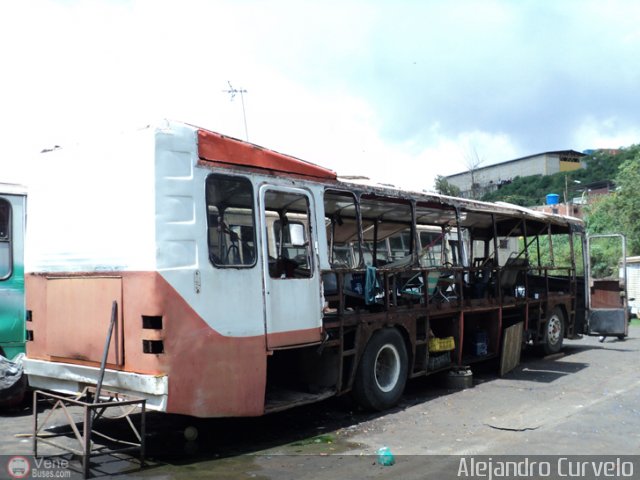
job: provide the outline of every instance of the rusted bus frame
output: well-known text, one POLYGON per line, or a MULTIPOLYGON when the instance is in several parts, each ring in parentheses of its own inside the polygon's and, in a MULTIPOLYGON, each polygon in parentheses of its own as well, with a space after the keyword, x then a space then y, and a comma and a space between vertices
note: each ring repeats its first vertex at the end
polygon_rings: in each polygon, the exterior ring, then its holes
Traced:
MULTIPOLYGON (((420 340, 417 336, 418 322, 427 321, 424 329, 428 330, 430 322, 433 317, 443 318, 452 317, 451 329, 456 339, 455 357, 450 367, 463 362, 465 315, 492 311, 496 315, 495 337, 491 339, 492 344, 500 345, 503 306, 499 305, 488 305, 477 307, 467 307, 461 302, 423 303, 419 302, 403 304, 400 300, 397 304, 379 303, 380 311, 371 312, 360 309, 334 317, 325 317, 325 331, 333 330, 336 334, 326 337, 333 339, 326 342, 326 347, 337 347, 341 357, 337 385, 339 394, 350 390, 354 380, 356 371, 354 362, 349 364, 353 367, 348 372, 344 361, 346 356, 356 354, 355 363, 359 360, 359 355, 363 350, 374 331, 385 326, 401 326, 407 338, 410 355, 410 371, 412 377, 433 373, 442 369, 430 370, 426 367, 420 368, 421 363, 426 365, 428 358, 417 357, 420 340), (346 327, 355 327, 357 331, 354 349, 348 350, 344 349, 344 331, 346 327)), ((393 285, 393 278, 408 271, 394 272, 381 272, 386 285, 393 285)), ((430 273, 426 268, 416 272, 424 276, 430 273)), ((338 279, 349 272, 338 271, 338 279)), ((490 358, 498 353, 493 354, 482 359, 490 358)), ((438 270, 430 268, 431 272, 438 270)), ((388 293, 387 298, 392 297, 388 293)))
POLYGON ((550 259, 550 263, 551 265, 555 265, 555 258, 554 254, 552 236, 552 231, 551 226, 549 223, 548 230, 548 239, 549 243, 550 259))
MULTIPOLYGON (((479 270, 471 265, 466 266, 442 267, 420 267, 415 265, 415 259, 413 263, 407 267, 398 267, 387 269, 383 267, 376 271, 386 279, 383 283, 386 294, 384 304, 385 308, 389 308, 398 304, 397 297, 397 288, 395 294, 392 286, 397 282, 395 278, 388 279, 387 276, 391 274, 395 275, 403 273, 405 274, 410 273, 414 274, 423 273, 426 275, 433 272, 444 273, 445 271, 453 273, 456 279, 456 297, 452 297, 458 303, 469 303, 464 301, 464 275, 468 273, 472 273, 479 270)), ((571 258, 572 265, 568 266, 545 266, 539 265, 533 268, 539 272, 539 274, 545 278, 545 293, 549 291, 548 280, 548 270, 567 270, 569 277, 576 278, 575 259, 571 258)), ((360 268, 352 269, 339 269, 327 270, 330 272, 364 273, 364 270, 360 268)), ((498 276, 498 283, 500 280, 500 275, 505 271, 505 267, 496 266, 495 271, 498 276)), ((530 245, 539 235, 535 233, 530 243, 526 241, 526 245, 530 245)), ((525 271, 530 267, 507 267, 525 271)), ((424 303, 429 303, 430 298, 427 291, 427 295, 424 298, 424 303)), ((497 253, 497 239, 494 235, 494 249, 497 253)), ((526 222, 522 222, 524 223, 525 238, 527 238, 527 234, 526 222)), ((343 303, 341 301, 341 307, 339 313, 344 313, 343 303)), ((525 285, 527 288, 527 277, 524 277, 525 285)), ((498 294, 493 298, 499 298, 498 294)))
MULTIPOLYGON (((549 225, 547 230, 548 234, 548 238, 550 255, 550 260, 552 265, 554 264, 553 245, 551 231, 551 226, 549 225)), ((544 268, 544 273, 546 289, 545 288, 545 292, 547 300, 549 297, 549 281, 548 268, 544 268)))
MULTIPOLYGON (((527 241, 529 235, 528 226, 526 219, 522 219, 522 224, 524 243, 525 246, 524 250, 526 263, 527 267, 526 268, 524 278, 525 276, 525 302, 527 305, 527 310, 528 312, 529 294, 528 296, 529 288, 529 281, 528 270, 530 263, 530 259, 527 241)), ((547 294, 548 292, 548 284, 547 286, 547 294)))
MULTIPOLYGON (((392 203, 405 204, 410 207, 411 217, 410 227, 412 232, 410 236, 411 240, 410 249, 413 263, 417 259, 416 248, 417 231, 416 224, 416 203, 414 199, 406 198, 389 193, 385 194, 377 192, 356 191, 356 209, 358 217, 358 224, 360 261, 360 265, 364 267, 364 257, 362 248, 364 244, 364 228, 362 220, 361 204, 364 196, 369 196, 371 200, 379 199, 388 201, 392 203)), ((374 236, 372 242, 373 246, 372 257, 372 262, 373 266, 377 267, 378 239, 379 223, 376 221, 373 226, 373 230, 374 236)))
POLYGON ((145 464, 146 438, 146 400, 141 398, 133 398, 118 400, 122 394, 106 391, 102 393, 109 396, 107 401, 92 397, 96 392, 96 388, 86 387, 81 394, 73 396, 66 396, 38 390, 33 391, 33 426, 32 445, 34 458, 38 456, 38 441, 82 457, 83 478, 88 478, 90 474, 90 459, 92 455, 121 453, 133 451, 138 451, 141 469, 145 464), (120 418, 125 418, 139 443, 116 439, 95 430, 94 424, 109 408, 133 406, 132 410, 123 414, 120 418), (67 419, 76 440, 80 446, 79 450, 53 441, 48 438, 69 436, 65 433, 53 434, 46 438, 40 436, 41 431, 56 411, 62 411, 67 419), (112 449, 104 447, 94 452, 91 440, 92 435, 96 435, 114 443, 128 445, 122 448, 112 449), (56 401, 42 422, 38 423, 38 397, 56 401), (83 424, 82 434, 68 409, 69 406, 81 407, 83 411, 83 424), (136 407, 140 408, 140 430, 137 429, 130 417, 136 407))
MULTIPOLYGON (((530 308, 529 288, 528 275, 525 270, 525 316, 524 327, 525 331, 529 331, 530 319, 530 314, 529 316, 530 308)), ((526 219, 522 219, 523 238, 525 257, 527 265, 530 265, 529 245, 527 240, 528 238, 528 231, 526 219)), ((540 303, 538 303, 538 323, 540 319, 540 303)), ((535 237, 537 242, 538 235, 536 235, 535 237)), ((539 250, 538 253, 538 260, 539 258, 539 250)))
MULTIPOLYGON (((503 308, 504 310, 503 294, 501 286, 501 275, 502 269, 499 264, 498 233, 498 227, 495 213, 491 213, 491 219, 493 238, 493 247, 494 265, 497 270, 497 281, 494 286, 494 298, 498 299, 498 304, 497 313, 498 317, 497 322, 497 338, 495 339, 496 345, 496 356, 502 342, 503 320, 503 308)), ((461 347, 460 362, 462 361, 462 349, 461 347)), ((464 337, 464 331, 461 331, 461 336, 464 337)), ((464 312, 460 315, 464 318, 464 312)))
MULTIPOLYGON (((543 225, 541 229, 532 234, 536 244, 537 264, 535 268, 539 276, 544 276, 544 293, 543 298, 536 300, 531 300, 528 294, 526 299, 527 303, 526 314, 525 331, 529 326, 529 315, 530 311, 529 304, 537 304, 538 308, 537 323, 537 333, 539 337, 543 335, 542 330, 545 324, 543 320, 549 309, 553 307, 552 302, 556 302, 564 307, 567 313, 566 324, 568 336, 573 336, 575 331, 577 296, 577 274, 574 245, 573 245, 575 230, 572 225, 569 225, 568 231, 560 233, 568 236, 570 252, 570 266, 556 266, 553 248, 553 223, 549 222, 543 225), (560 271, 567 270, 568 297, 554 297, 551 291, 549 273, 552 270, 560 271), (539 239, 545 233, 548 237, 552 265, 541 265, 540 243, 539 239)), ((525 241, 525 249, 534 243, 525 241)), ((524 289, 529 291, 528 283, 524 289)), ((524 279, 528 282, 528 274, 524 279)), ((524 219, 525 229, 527 224, 524 219)))
MULTIPOLYGON (((337 347, 340 355, 340 362, 337 385, 338 393, 344 393, 350 390, 355 378, 357 364, 360 356, 371 335, 378 329, 386 325, 398 325, 402 326, 407 337, 411 362, 411 375, 416 376, 426 373, 426 367, 422 373, 415 374, 417 339, 417 323, 419 318, 424 318, 427 323, 424 329, 428 329, 430 310, 427 304, 419 302, 409 302, 403 305, 393 287, 398 284, 397 276, 413 272, 422 276, 425 282, 429 273, 440 269, 421 269, 379 270, 383 284, 387 286, 386 291, 383 295, 383 302, 376 305, 383 308, 381 311, 371 312, 358 308, 349 312, 336 312, 335 316, 328 315, 324 317, 324 327, 326 332, 334 333, 334 335, 329 334, 324 348, 337 347), (355 327, 355 346, 351 349, 345 349, 344 342, 344 332, 347 327, 355 327), (350 364, 352 368, 346 373, 345 357, 356 355, 350 364)), ((362 273, 362 270, 351 270, 342 269, 332 271, 337 277, 338 286, 344 285, 344 276, 353 273, 362 273)), ((346 294, 341 287, 338 292, 339 304, 344 306, 346 294)), ((447 310, 452 315, 460 313, 460 307, 456 306, 447 310)), ((431 298, 426 287, 422 297, 428 302, 431 298)))
MULTIPOLYGON (((326 191, 348 194, 353 197, 357 239, 354 251, 358 256, 356 268, 332 268, 322 272, 335 274, 337 291, 333 301, 338 310, 333 314, 325 315, 323 322, 327 340, 322 348, 337 348, 339 355, 339 370, 337 378, 337 394, 351 390, 360 358, 371 335, 377 330, 385 326, 399 326, 407 338, 411 376, 431 373, 425 363, 422 371, 421 366, 427 359, 417 358, 418 352, 422 350, 417 337, 418 323, 424 321, 428 327, 433 317, 440 318, 452 317, 451 329, 456 332, 457 340, 455 362, 459 364, 463 359, 465 323, 465 314, 479 314, 486 311, 492 313, 495 322, 492 342, 499 347, 503 320, 503 310, 523 309, 527 328, 529 324, 530 304, 539 308, 538 323, 542 313, 543 299, 531 300, 528 294, 505 306, 500 280, 504 269, 498 263, 498 216, 504 216, 516 222, 506 236, 510 237, 520 228, 525 241, 524 251, 519 253, 529 259, 529 250, 533 241, 553 223, 568 225, 568 221, 532 217, 533 224, 543 227, 534 231, 529 241, 527 220, 531 216, 508 208, 504 209, 490 204, 482 204, 479 209, 475 203, 457 199, 431 198, 427 195, 418 194, 414 196, 401 197, 400 192, 385 188, 339 184, 326 184, 326 191), (489 215, 493 237, 493 246, 497 281, 492 301, 484 299, 477 303, 465 298, 465 275, 473 273, 473 265, 462 265, 447 270, 454 272, 456 297, 447 302, 439 302, 433 298, 428 281, 433 272, 442 273, 444 268, 425 268, 418 265, 417 246, 419 242, 417 224, 417 205, 442 210, 445 221, 445 211, 449 211, 450 220, 442 222, 425 222, 444 229, 447 224, 451 226, 454 218, 458 237, 457 245, 459 262, 463 262, 463 235, 464 224, 461 220, 461 211, 467 211, 489 215), (365 237, 362 204, 365 196, 367 200, 372 199, 407 204, 411 210, 411 227, 410 263, 407 267, 389 268, 377 268, 376 275, 383 289, 377 306, 354 305, 354 311, 347 310, 346 275, 356 273, 365 275, 363 243, 365 237), (408 299, 399 291, 400 279, 414 275, 421 276, 423 289, 421 295, 408 299), (345 332, 354 330, 355 340, 349 339, 350 346, 345 345, 345 332)), ((374 219, 373 262, 377 261, 377 223, 374 219)), ((524 275, 525 291, 529 292, 528 275, 524 275)), ((548 293, 548 280, 544 287, 548 293)))
POLYGON ((502 294, 500 284, 501 286, 501 269, 499 268, 498 247, 498 234, 496 218, 495 213, 491 213, 493 236, 494 258, 494 268, 497 268, 497 281, 494 286, 494 298, 497 298, 502 306, 502 294))
POLYGON ((571 310, 569 313, 569 324, 568 337, 575 337, 575 328, 577 312, 577 268, 575 260, 574 237, 573 228, 569 235, 569 244, 571 264, 570 279, 571 310))
MULTIPOLYGON (((530 303, 541 308, 543 299, 531 300, 528 275, 524 276, 526 295, 505 307, 500 280, 504 272, 496 260, 495 271, 498 281, 495 285, 493 304, 478 308, 471 299, 465 299, 464 276, 472 272, 473 265, 457 267, 454 272, 457 296, 445 305, 432 298, 429 286, 430 269, 418 267, 417 248, 419 241, 416 206, 432 205, 436 209, 455 211, 455 223, 458 235, 458 257, 462 265, 462 228, 460 210, 465 209, 472 212, 490 215, 493 230, 494 256, 498 261, 497 234, 497 216, 504 216, 510 220, 517 221, 524 231, 525 243, 524 254, 528 261, 530 243, 527 239, 527 219, 533 219, 534 225, 543 224, 543 229, 554 223, 565 226, 570 224, 569 220, 553 217, 538 216, 532 213, 513 207, 419 193, 413 194, 389 188, 346 183, 329 175, 320 180, 320 175, 309 181, 320 181, 326 189, 346 193, 353 196, 355 209, 358 259, 356 268, 328 268, 322 273, 331 272, 336 275, 335 315, 325 315, 323 322, 325 332, 331 332, 322 348, 337 348, 340 356, 340 369, 337 382, 339 393, 349 389, 353 382, 359 358, 374 331, 387 325, 395 325, 401 327, 409 337, 408 342, 413 373, 417 366, 416 354, 419 341, 416 336, 417 322, 424 317, 427 327, 432 317, 455 316, 453 328, 458 331, 457 362, 462 360, 465 312, 493 311, 498 323, 498 337, 501 333, 504 309, 523 309, 528 319, 530 303), (381 268, 377 270, 377 277, 384 288, 376 311, 367 311, 364 303, 353 311, 347 311, 348 302, 345 291, 346 275, 353 273, 365 274, 365 258, 363 249, 365 233, 361 204, 364 196, 409 204, 411 208, 411 264, 399 269, 381 268), (419 297, 405 301, 398 287, 403 276, 416 274, 422 278, 423 292, 419 297), (355 339, 347 347, 344 337, 348 329, 356 329, 355 339), (344 360, 351 355, 351 369, 344 360)), ((373 265, 378 266, 378 224, 374 219, 373 265)), ((453 226, 453 222, 448 223, 443 215, 442 222, 437 223, 444 231, 445 225, 453 226)), ((547 270, 545 286, 547 302, 549 287, 547 270)), ((424 224, 431 224, 427 214, 424 224)), ((293 173, 292 179, 301 178, 293 173)))
POLYGON ((549 270, 566 270, 571 293, 573 294, 578 293, 575 291, 575 284, 577 281, 577 274, 574 245, 573 241, 575 232, 571 227, 567 233, 562 232, 561 235, 567 235, 569 241, 570 261, 570 265, 560 266, 555 265, 555 258, 553 246, 553 225, 549 223, 545 225, 540 231, 535 234, 536 247, 537 253, 537 265, 536 269, 539 275, 544 275, 546 286, 546 292, 547 296, 549 292, 549 270), (542 266, 541 261, 539 237, 546 231, 548 237, 551 260, 551 264, 542 266), (571 288, 572 283, 574 288, 571 288))
MULTIPOLYGON (((455 319, 452 330, 456 331, 455 336, 457 340, 454 362, 451 366, 462 363, 464 323, 464 312, 491 311, 497 312, 500 321, 502 316, 500 312, 501 306, 486 307, 478 309, 473 307, 465 308, 463 302, 457 299, 451 303, 442 302, 434 304, 428 288, 424 288, 423 295, 419 301, 404 303, 398 299, 397 289, 392 286, 397 285, 399 276, 414 273, 422 276, 424 285, 428 285, 428 274, 443 270, 434 268, 411 269, 379 271, 383 283, 386 287, 382 303, 377 305, 383 310, 375 312, 366 311, 362 308, 357 308, 351 312, 338 313, 334 316, 325 316, 324 321, 325 331, 334 333, 328 335, 324 348, 337 347, 340 359, 337 384, 337 394, 347 393, 351 388, 355 379, 357 363, 371 335, 378 329, 386 325, 390 326, 394 325, 401 326, 408 341, 408 351, 410 355, 410 376, 415 377, 436 372, 448 367, 428 370, 428 352, 425 352, 425 358, 417 357, 421 340, 417 338, 418 322, 425 321, 424 330, 428 331, 432 315, 443 317, 450 316, 455 319), (344 332, 347 327, 355 328, 355 348, 345 349, 345 341, 344 332), (348 365, 345 360, 347 356, 354 356, 348 365), (422 361, 424 368, 419 368, 422 361)), ((344 285, 344 276, 350 273, 361 272, 357 270, 336 270, 337 284, 344 285)), ((340 305, 344 305, 346 293, 341 289, 338 293, 340 305)))
MULTIPOLYGON (((411 246, 412 263, 408 268, 382 269, 377 270, 384 288, 381 305, 382 311, 374 312, 364 312, 358 308, 353 312, 345 311, 344 275, 350 273, 365 273, 360 269, 349 269, 331 270, 337 274, 338 296, 337 326, 339 324, 340 352, 341 361, 338 386, 339 393, 349 390, 355 377, 357 357, 345 379, 344 352, 342 338, 346 319, 352 317, 350 324, 358 329, 368 331, 357 335, 355 352, 362 352, 372 332, 384 325, 402 325, 409 337, 412 366, 412 376, 429 373, 426 368, 421 372, 415 373, 419 363, 416 357, 418 346, 416 335, 416 322, 418 318, 425 318, 428 323, 431 316, 448 314, 456 316, 458 325, 457 362, 461 363, 464 344, 464 314, 485 311, 493 311, 497 316, 497 339, 491 339, 499 346, 503 321, 504 299, 499 284, 504 268, 498 265, 498 233, 495 213, 490 213, 493 233, 494 258, 496 262, 498 305, 475 306, 464 300, 464 276, 473 272, 472 265, 445 269, 453 270, 456 281, 456 296, 444 310, 442 303, 435 302, 429 292, 428 283, 429 274, 434 272, 443 273, 444 268, 425 268, 416 266, 417 230, 415 226, 416 219, 415 202, 412 202, 412 230, 415 244, 411 246), (422 279, 423 290, 421 298, 417 301, 402 302, 402 292, 398 292, 398 279, 403 275, 419 275, 422 279)), ((525 328, 529 327, 530 305, 537 305, 539 311, 537 321, 540 330, 543 307, 550 299, 548 271, 548 267, 542 268, 538 253, 538 270, 544 270, 545 284, 545 294, 543 298, 532 300, 528 294, 522 299, 517 299, 514 308, 524 304, 525 320, 525 328)), ((542 234, 551 230, 551 223, 546 223, 530 237, 526 218, 521 218, 506 236, 511 236, 520 227, 524 238, 524 249, 518 256, 524 255, 528 260, 530 245, 542 234)), ((456 223, 458 234, 458 256, 462 261, 462 233, 463 227, 460 222, 460 211, 456 209, 456 223)), ((358 211, 358 232, 360 256, 359 264, 364 259, 361 252, 363 235, 361 216, 358 211)), ((575 279, 575 262, 573 258, 569 274, 575 279)), ((529 293, 529 277, 524 274, 525 291, 529 293)), ((570 303, 575 304, 575 293, 570 293, 570 303)), ((358 210, 361 195, 356 195, 356 205, 358 210)), ((570 318, 570 326, 575 318, 570 318)), ((522 269, 526 273, 527 267, 522 269)))

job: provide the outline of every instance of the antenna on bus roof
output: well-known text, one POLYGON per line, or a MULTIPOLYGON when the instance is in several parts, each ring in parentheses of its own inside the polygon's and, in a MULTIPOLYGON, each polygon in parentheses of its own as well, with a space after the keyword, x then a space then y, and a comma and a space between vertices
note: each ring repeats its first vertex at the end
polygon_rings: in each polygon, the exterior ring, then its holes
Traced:
POLYGON ((235 97, 235 95, 239 93, 240 95, 243 113, 244 124, 246 141, 248 141, 248 133, 246 115, 243 96, 243 93, 247 93, 247 90, 242 88, 238 89, 234 88, 228 80, 229 90, 224 90, 222 91, 229 94, 232 102, 235 97))

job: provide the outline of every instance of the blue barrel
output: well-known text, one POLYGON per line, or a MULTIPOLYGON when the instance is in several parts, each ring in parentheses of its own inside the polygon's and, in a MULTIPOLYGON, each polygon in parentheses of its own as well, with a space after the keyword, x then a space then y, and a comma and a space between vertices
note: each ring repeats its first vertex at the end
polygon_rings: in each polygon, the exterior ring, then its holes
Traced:
POLYGON ((551 193, 546 195, 546 204, 549 205, 557 205, 559 202, 559 196, 560 195, 551 193))
POLYGON ((474 335, 473 342, 473 354, 479 357, 488 354, 488 347, 489 347, 488 343, 489 338, 487 334, 484 330, 477 330, 474 335))
POLYGON ((488 335, 486 331, 482 330, 477 330, 474 335, 473 352, 475 356, 483 356, 488 354, 488 335))

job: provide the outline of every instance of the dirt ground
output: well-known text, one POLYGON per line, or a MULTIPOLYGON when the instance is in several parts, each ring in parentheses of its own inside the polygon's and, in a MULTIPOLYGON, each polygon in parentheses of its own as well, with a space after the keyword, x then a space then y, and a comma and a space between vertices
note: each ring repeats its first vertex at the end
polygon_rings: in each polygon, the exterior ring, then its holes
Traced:
MULTIPOLYGON (((491 362, 473 367, 474 386, 465 390, 447 390, 443 376, 410 381, 399 407, 377 415, 360 411, 344 399, 334 399, 317 404, 259 418, 202 420, 185 417, 151 414, 147 417, 147 466, 141 470, 136 459, 129 457, 101 456, 93 459, 91 473, 99 478, 116 475, 128 478, 304 479, 377 478, 456 478, 459 456, 538 455, 640 455, 640 327, 633 326, 627 340, 608 339, 602 344, 594 337, 566 342, 562 354, 544 359, 526 352, 521 365, 502 379, 497 376, 497 363, 491 362), (378 465, 376 451, 386 445, 395 457, 394 466, 378 465), (183 432, 188 426, 197 429, 197 438, 187 442, 183 432)), ((31 439, 26 435, 31 431, 33 418, 30 407, 0 414, 0 463, 14 455, 31 456, 31 439)), ((59 458, 71 460, 72 477, 80 478, 77 461, 67 455, 59 458)), ((114 421, 100 425, 114 435, 122 432, 114 421)), ((43 455, 53 455, 58 452, 47 447, 39 451, 43 455)), ((0 478, 8 478, 5 467, 0 464, 0 478)), ((40 404, 40 416, 47 412, 49 404, 40 404)))

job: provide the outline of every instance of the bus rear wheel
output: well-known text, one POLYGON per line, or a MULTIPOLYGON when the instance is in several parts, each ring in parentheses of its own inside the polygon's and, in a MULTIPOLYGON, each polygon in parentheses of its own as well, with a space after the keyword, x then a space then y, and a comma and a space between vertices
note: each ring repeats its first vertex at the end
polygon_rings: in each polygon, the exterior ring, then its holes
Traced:
POLYGON ((563 312, 559 307, 555 307, 551 312, 545 326, 542 346, 544 354, 548 355, 557 353, 562 349, 565 327, 565 321, 563 312))
POLYGON ((394 406, 399 400, 404 390, 407 378, 408 364, 408 356, 405 343, 399 331, 394 328, 385 328, 374 333, 367 345, 360 361, 356 375, 353 392, 356 400, 361 406, 367 409, 380 411, 394 406))

